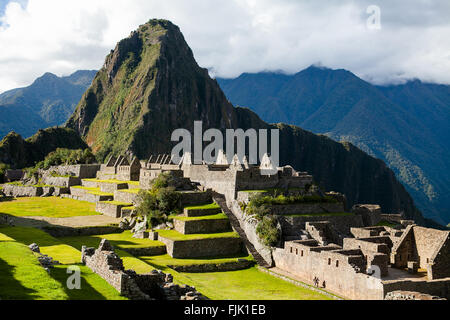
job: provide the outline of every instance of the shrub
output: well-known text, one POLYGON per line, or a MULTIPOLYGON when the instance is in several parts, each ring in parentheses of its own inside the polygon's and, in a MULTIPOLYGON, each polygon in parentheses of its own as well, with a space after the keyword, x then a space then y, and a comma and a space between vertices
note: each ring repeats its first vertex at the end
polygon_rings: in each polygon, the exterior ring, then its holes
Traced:
POLYGON ((65 149, 59 148, 54 151, 48 154, 44 160, 38 163, 35 167, 37 169, 42 169, 47 170, 52 166, 63 165, 86 164, 93 163, 97 160, 89 149, 81 150, 82 149, 75 150, 65 149))
POLYGON ((4 182, 4 176, 6 172, 10 167, 9 165, 2 163, 0 163, 0 183, 3 182, 4 182))
POLYGON ((176 179, 172 172, 165 172, 163 173, 162 173, 153 181, 152 186, 152 190, 157 190, 163 188, 172 187, 176 187, 176 179))
POLYGON ((180 194, 174 190, 176 189, 172 187, 165 187, 167 188, 162 188, 157 190, 156 193, 156 197, 158 205, 158 207, 161 211, 165 212, 170 215, 171 214, 177 213, 179 206, 180 194))
POLYGON ((270 215, 268 216, 263 216, 259 222, 256 228, 256 232, 259 238, 265 246, 271 247, 276 246, 281 236, 280 231, 278 228, 278 221, 276 217, 270 215))
POLYGON ((150 191, 141 190, 138 194, 138 205, 136 209, 138 216, 148 216, 149 226, 152 228, 160 224, 168 222, 168 217, 173 214, 177 214, 181 211, 180 202, 180 195, 171 184, 172 184, 172 176, 167 174, 161 174, 155 181, 150 191))

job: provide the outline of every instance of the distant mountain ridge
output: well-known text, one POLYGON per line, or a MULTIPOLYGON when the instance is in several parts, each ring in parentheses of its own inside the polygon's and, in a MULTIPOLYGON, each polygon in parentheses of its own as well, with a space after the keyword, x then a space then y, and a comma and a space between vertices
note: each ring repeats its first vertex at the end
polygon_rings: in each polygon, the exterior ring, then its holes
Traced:
POLYGON ((28 87, 15 89, 0 94, 0 139, 7 135, 10 131, 14 131, 25 137, 29 137, 39 130, 64 124, 72 113, 84 92, 91 83, 96 73, 94 70, 81 70, 65 77, 59 77, 51 73, 46 73, 42 76, 38 78, 28 87))
POLYGON ((297 170, 308 171, 325 190, 333 190, 346 194, 350 206, 356 203, 379 203, 386 213, 404 211, 406 217, 413 218, 420 224, 428 224, 414 204, 411 197, 384 162, 372 157, 350 144, 341 144, 325 136, 317 135, 295 126, 282 124, 271 125, 263 121, 248 108, 235 108, 227 99, 216 81, 210 78, 207 70, 198 66, 192 52, 178 27, 165 20, 150 20, 117 44, 114 50, 106 57, 105 62, 65 126, 77 131, 99 159, 129 151, 141 159, 146 159, 152 154, 170 153, 174 144, 169 143, 174 129, 184 128, 193 133, 194 121, 203 120, 203 129, 217 128, 222 131, 229 129, 263 129, 278 128, 280 132, 280 165, 291 165, 297 170))
POLYGON ((333 70, 325 68, 311 67, 293 75, 266 72, 255 74, 244 74, 235 79, 216 79, 228 98, 234 105, 251 107, 264 120, 272 123, 287 122, 317 133, 325 134, 338 141, 349 141, 368 153, 383 160, 390 166, 412 195, 421 210, 429 217, 447 225, 450 219, 450 86, 424 83, 416 80, 403 85, 375 86, 363 80, 346 70, 333 70))

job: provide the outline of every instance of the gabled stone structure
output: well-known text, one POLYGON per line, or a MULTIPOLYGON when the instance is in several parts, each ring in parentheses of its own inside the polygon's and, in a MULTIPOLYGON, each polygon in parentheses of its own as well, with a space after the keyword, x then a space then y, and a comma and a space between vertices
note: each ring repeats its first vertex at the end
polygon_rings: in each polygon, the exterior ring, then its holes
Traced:
MULTIPOLYGON (((173 157, 168 154, 154 156, 153 154, 147 161, 145 167, 140 168, 139 179, 140 184, 140 188, 145 189, 150 189, 153 181, 161 174, 165 172, 172 172, 173 175, 181 180, 184 179, 183 172, 180 168, 180 164, 176 164, 172 162, 173 157)), ((185 156, 183 159, 187 159, 185 156)))
POLYGON ((408 268, 412 272, 417 272, 418 269, 426 269, 428 279, 430 280, 446 278, 450 277, 450 231, 443 231, 421 227, 414 225, 410 225, 406 229, 401 238, 392 249, 391 258, 391 263, 398 268, 408 268))
POLYGON ((115 179, 123 181, 138 181, 141 167, 141 163, 138 158, 134 157, 131 159, 127 156, 120 155, 118 158, 112 156, 107 160, 105 164, 101 165, 100 169, 97 173, 97 179, 104 180, 110 180, 115 179))
POLYGON ((128 181, 139 181, 139 180, 141 165, 140 161, 135 157, 134 157, 130 163, 127 158, 123 158, 122 160, 119 164, 117 170, 116 178, 117 180, 128 181))

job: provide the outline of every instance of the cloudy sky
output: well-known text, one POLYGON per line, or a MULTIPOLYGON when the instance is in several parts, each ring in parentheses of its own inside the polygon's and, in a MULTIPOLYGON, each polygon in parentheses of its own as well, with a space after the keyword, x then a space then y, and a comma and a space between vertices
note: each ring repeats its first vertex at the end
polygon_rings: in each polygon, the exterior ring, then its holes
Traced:
POLYGON ((313 64, 335 68, 348 69, 366 80, 376 83, 395 83, 416 78, 426 81, 450 84, 450 1, 446 0, 326 0, 157 0, 130 0, 124 1, 93 0, 0 0, 0 92, 13 88, 29 85, 35 78, 46 72, 52 72, 58 75, 67 75, 79 69, 100 69, 105 57, 118 41, 151 18, 166 18, 179 25, 201 66, 209 68, 212 74, 223 77, 233 77, 245 72, 255 72, 269 70, 281 70, 288 73, 295 73, 313 64), (380 16, 373 9, 373 4, 379 8, 380 16))

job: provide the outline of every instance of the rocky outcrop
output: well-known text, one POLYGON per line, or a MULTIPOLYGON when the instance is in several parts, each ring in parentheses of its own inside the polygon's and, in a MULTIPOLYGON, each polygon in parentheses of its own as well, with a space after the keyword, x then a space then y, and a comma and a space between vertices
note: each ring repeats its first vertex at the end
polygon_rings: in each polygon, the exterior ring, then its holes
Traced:
POLYGON ((0 141, 0 163, 8 164, 12 169, 19 168, 32 167, 38 162, 43 160, 50 152, 54 151, 58 148, 75 149, 85 149, 88 147, 75 131, 67 128, 50 128, 45 130, 40 130, 33 136, 25 140, 18 134, 14 132, 10 133, 0 141))

